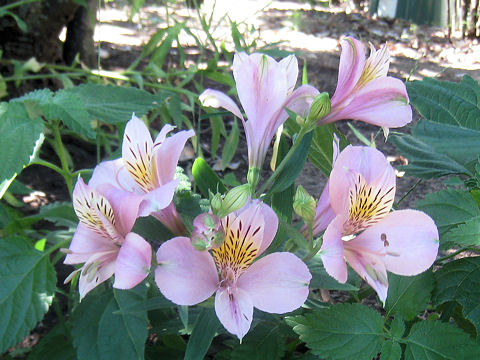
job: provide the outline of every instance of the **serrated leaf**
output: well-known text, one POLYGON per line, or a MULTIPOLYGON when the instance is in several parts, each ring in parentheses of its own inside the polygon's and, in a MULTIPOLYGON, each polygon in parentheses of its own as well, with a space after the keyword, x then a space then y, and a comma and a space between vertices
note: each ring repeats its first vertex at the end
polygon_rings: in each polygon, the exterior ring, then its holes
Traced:
POLYGON ((405 360, 443 360, 448 359, 452 360, 467 359, 476 359, 480 353, 480 345, 461 330, 449 324, 438 321, 421 321, 413 325, 408 336, 404 340, 406 347, 404 355, 405 360))
POLYGON ((84 84, 64 91, 67 93, 73 94, 81 98, 84 106, 92 119, 101 121, 112 124, 123 123, 130 119, 133 113, 138 117, 142 116, 153 108, 158 108, 165 98, 165 93, 160 93, 155 95, 139 89, 130 87, 94 84, 84 84))
POLYGON ((430 299, 432 291, 434 287, 434 276, 430 270, 415 276, 401 276, 390 273, 388 275, 388 294, 385 305, 387 315, 394 314, 400 314, 408 321, 413 319, 423 310, 425 310, 427 304, 430 299))
POLYGON ((415 207, 419 210, 424 211, 433 218, 437 226, 441 236, 440 240, 442 243, 442 234, 451 229, 469 220, 473 217, 480 216, 480 210, 477 204, 471 195, 466 191, 450 189, 446 189, 435 193, 426 194, 425 198, 417 202, 415 207))
POLYGON ((328 359, 342 359, 371 360, 380 352, 383 339, 383 318, 375 311, 361 304, 342 304, 333 306, 328 309, 320 309, 301 316, 287 317, 286 321, 307 345, 315 355, 328 359))
POLYGON ((410 101, 423 117, 431 121, 439 123, 448 124, 475 130, 480 130, 480 88, 477 82, 466 74, 460 83, 441 81, 431 78, 426 78, 421 81, 408 82, 407 85, 410 101))
POLYGON ((390 142, 394 144, 399 153, 409 160, 409 165, 400 167, 409 175, 415 176, 428 179, 438 177, 455 174, 462 174, 471 175, 470 171, 456 161, 444 154, 439 153, 431 146, 425 143, 419 139, 411 135, 391 135, 389 138, 390 142))
POLYGON ((2 160, 2 166, 0 166, 0 183, 7 179, 11 179, 14 174, 20 172, 30 161, 30 159, 39 143, 43 140, 43 121, 39 118, 30 119, 24 104, 17 102, 12 102, 8 104, 3 103, 0 112, 0 134, 2 134, 2 139, 0 142, 0 152, 2 160))
POLYGON ((231 353, 230 358, 233 360, 242 360, 246 359, 251 360, 272 360, 281 359, 284 354, 286 349, 285 340, 280 332, 278 324, 262 323, 258 325, 243 338, 241 344, 235 345, 231 353))
POLYGON ((334 123, 321 126, 315 128, 311 146, 308 156, 309 160, 327 176, 329 176, 332 168, 333 152, 333 145, 332 145, 335 133, 340 139, 340 149, 342 149, 348 145, 348 141, 343 134, 338 131, 334 123))
POLYGON ((195 323, 190 337, 187 346, 184 359, 187 360, 192 360, 197 359, 202 360, 207 352, 218 328, 220 324, 216 314, 214 308, 205 308, 200 314, 195 323))
POLYGON ((391 323, 390 327, 390 331, 391 335, 395 338, 400 339, 402 338, 405 331, 405 324, 402 318, 403 317, 396 315, 398 316, 395 316, 391 323))
POLYGON ((0 315, 0 352, 2 353, 11 346, 22 340, 43 317, 51 304, 54 295, 56 283, 56 274, 47 254, 36 251, 28 241, 18 237, 7 237, 0 240, 0 315))
POLYGON ((453 243, 461 246, 465 246, 480 245, 480 216, 472 218, 468 220, 463 224, 461 224, 449 231, 444 235, 444 241, 449 243, 453 243))
POLYGON ((72 334, 74 338, 74 345, 77 350, 77 356, 79 360, 114 359, 144 359, 145 342, 148 334, 148 321, 146 312, 122 313, 122 309, 131 307, 137 302, 141 302, 145 300, 147 289, 143 283, 130 290, 122 290, 112 289, 105 292, 95 291, 89 294, 76 308, 73 314, 73 323, 72 334))
POLYGON ((351 283, 352 277, 349 276, 349 281, 345 283, 340 283, 328 274, 325 269, 322 262, 318 255, 310 260, 307 264, 312 276, 310 283, 310 288, 315 289, 341 290, 344 291, 358 291, 359 287, 356 286, 351 283))
POLYGON ((402 352, 401 348, 399 344, 390 340, 388 340, 384 342, 382 346, 380 360, 400 360, 402 353, 402 352))
POLYGON ((480 257, 473 257, 469 258, 464 258, 450 262, 442 268, 435 272, 435 276, 437 283, 434 293, 433 302, 438 305, 450 301, 457 301, 463 308, 463 313, 466 319, 472 322, 476 328, 478 333, 480 333, 480 257))

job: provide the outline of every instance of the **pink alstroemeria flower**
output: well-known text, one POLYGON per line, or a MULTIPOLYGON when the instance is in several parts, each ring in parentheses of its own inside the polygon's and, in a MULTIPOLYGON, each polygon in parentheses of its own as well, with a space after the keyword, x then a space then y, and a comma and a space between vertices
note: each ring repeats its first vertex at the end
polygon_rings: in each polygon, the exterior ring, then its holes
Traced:
POLYGON ((90 181, 90 185, 95 188, 109 184, 114 187, 131 193, 140 196, 142 200, 139 207, 137 216, 144 216, 153 215, 175 234, 180 235, 185 232, 184 226, 172 202, 173 196, 179 180, 174 178, 176 167, 182 151, 187 140, 194 135, 194 130, 180 131, 167 138, 167 134, 175 128, 170 125, 165 125, 153 142, 149 130, 141 120, 134 116, 126 125, 122 147, 122 158, 102 163, 90 181))
POLYGON ((396 274, 409 276, 418 274, 428 269, 433 263, 437 255, 439 243, 438 229, 432 219, 424 213, 416 210, 401 210, 390 212, 394 201, 396 182, 394 170, 381 152, 373 148, 360 146, 348 146, 339 155, 333 167, 329 181, 329 190, 330 206, 336 216, 326 229, 320 253, 326 271, 339 282, 345 283, 347 279, 347 269, 346 262, 369 284, 374 288, 382 302, 386 300, 388 287, 387 270, 396 274))
POLYGON ((298 77, 298 63, 296 57, 291 55, 278 62, 269 56, 257 53, 249 55, 245 53, 236 53, 233 62, 233 73, 239 98, 247 117, 248 121, 244 120, 240 110, 233 100, 222 92, 210 89, 205 90, 199 98, 203 105, 216 108, 221 107, 231 112, 242 120, 247 140, 249 163, 250 168, 261 169, 265 156, 275 132, 288 118, 285 108, 301 115, 306 115, 314 98, 320 93, 310 85, 304 85, 293 91, 298 77))
POLYGON ((390 57, 388 49, 385 44, 378 52, 371 44, 370 49, 370 56, 366 60, 364 47, 361 42, 353 38, 349 37, 343 41, 342 45, 337 86, 331 101, 331 113, 319 120, 319 125, 330 123, 338 120, 349 119, 358 120, 386 128, 403 126, 412 121, 412 113, 405 85, 401 80, 388 76, 390 57))
POLYGON ((111 188, 107 193, 102 194, 84 183, 83 179, 79 178, 73 192, 73 205, 80 222, 76 230, 64 261, 65 264, 84 264, 81 268, 73 272, 64 282, 68 282, 75 273, 81 272, 79 283, 80 299, 99 284, 105 281, 115 273, 115 280, 113 286, 120 289, 130 289, 143 281, 148 274, 151 264, 152 250, 150 244, 137 234, 130 232, 136 220, 136 213, 141 199, 123 191, 111 188))
POLYGON ((202 302, 216 292, 215 301, 215 311, 220 321, 229 332, 242 339, 250 328, 254 307, 270 313, 286 313, 294 310, 304 303, 308 295, 308 287, 311 275, 306 265, 292 253, 286 252, 273 253, 265 256, 254 262, 253 261, 266 250, 271 243, 276 233, 279 219, 271 208, 257 200, 247 202, 242 209, 222 219, 222 225, 225 232, 225 240, 221 246, 209 252, 195 250, 187 237, 177 237, 162 244, 157 253, 158 266, 155 271, 155 280, 160 290, 166 298, 179 305, 192 305, 202 302))

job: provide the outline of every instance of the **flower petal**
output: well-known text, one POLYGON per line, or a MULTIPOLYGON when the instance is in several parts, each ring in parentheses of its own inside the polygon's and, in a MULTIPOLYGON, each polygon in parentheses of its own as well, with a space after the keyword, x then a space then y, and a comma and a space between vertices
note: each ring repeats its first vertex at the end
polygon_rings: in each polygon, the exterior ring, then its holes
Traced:
POLYGON ((155 183, 156 186, 164 185, 173 180, 175 175, 176 168, 181 154, 187 140, 196 134, 192 129, 187 131, 180 131, 165 139, 158 147, 157 144, 153 150, 153 160, 155 167, 154 176, 156 176, 155 183))
POLYGON ((344 247, 343 240, 341 239, 345 220, 344 216, 338 215, 328 226, 323 237, 323 243, 320 250, 320 254, 324 267, 328 274, 341 283, 345 283, 348 277, 347 267, 344 258, 344 247))
POLYGON ((114 288, 125 289, 131 289, 146 278, 149 272, 151 265, 152 250, 150 244, 140 236, 134 233, 130 233, 126 235, 125 240, 120 249, 115 264, 115 281, 113 285, 114 288))
POLYGON ((362 74, 365 63, 365 50, 363 44, 359 41, 351 37, 347 37, 342 43, 342 50, 340 58, 337 86, 334 94, 331 100, 332 109, 338 104, 340 104, 346 97, 350 95, 362 74))
POLYGON ((175 179, 145 194, 143 197, 138 210, 138 216, 142 217, 150 215, 151 213, 159 211, 167 207, 171 202, 174 196, 175 190, 179 183, 179 179, 175 179))
POLYGON ((132 178, 125 167, 123 160, 122 158, 114 160, 101 162, 100 164, 96 166, 90 179, 88 185, 95 189, 99 188, 101 185, 108 184, 125 191, 137 194, 143 194, 144 192, 141 188, 132 178))
MULTIPOLYGON (((81 273, 79 281, 79 289, 80 301, 84 298, 87 293, 103 282, 109 279, 113 275, 115 268, 115 263, 116 253, 114 254, 112 253, 103 258, 98 260, 102 262, 102 263, 98 270, 93 277, 90 277, 89 274, 81 273)), ((85 268, 85 264, 83 268, 85 268)))
POLYGON ((296 84, 298 77, 298 61, 295 55, 289 55, 281 60, 279 63, 285 70, 287 78, 287 93, 291 93, 293 90, 296 84))
POLYGON ((226 329, 226 330, 235 335, 241 340, 249 330, 253 317, 253 305, 248 293, 239 288, 230 288, 217 291, 215 298, 215 309, 217 316, 222 324, 226 329))
POLYGON ((272 313, 286 313, 294 310, 301 306, 307 298, 309 292, 308 285, 312 276, 307 267, 298 257, 291 253, 287 252, 279 252, 270 254, 260 259, 251 265, 240 277, 238 281, 238 287, 246 291, 252 300, 254 306, 260 310, 272 313))
POLYGON ((269 247, 273 240, 277 232, 278 226, 278 218, 275 212, 269 206, 262 202, 259 202, 260 209, 263 216, 264 222, 263 239, 259 250, 259 254, 261 254, 269 247))
POLYGON ((325 118, 326 123, 344 119, 350 119, 363 121, 374 125, 391 128, 392 127, 401 127, 411 122, 412 118, 412 112, 405 85, 401 80, 391 77, 382 77, 371 81, 362 88, 359 92, 355 94, 353 100, 338 112, 332 105, 332 113, 325 118))
POLYGON ((173 302, 180 305, 193 305, 202 302, 211 296, 217 288, 219 283, 217 271, 213 260, 211 256, 208 252, 202 252, 195 250, 191 244, 189 239, 185 237, 176 237, 162 244, 157 252, 157 261, 159 265, 155 271, 155 280, 157 285, 164 296, 173 302))
MULTIPOLYGON (((329 182, 327 182, 323 191, 317 204, 315 216, 313 226, 313 236, 319 236, 322 231, 325 230, 335 217, 335 214, 330 204, 329 182)), ((307 227, 305 225, 302 229, 302 233, 305 233, 307 231, 307 227)))
POLYGON ((239 118, 244 122, 244 119, 239 108, 232 99, 222 92, 215 90, 211 89, 207 89, 198 97, 203 106, 217 108, 223 108, 229 111, 239 118))
POLYGON ((438 231, 433 221, 429 216, 422 212, 414 210, 399 210, 391 213, 377 224, 367 229, 354 240, 374 239, 374 241, 383 246, 386 254, 383 260, 387 270, 399 275, 416 275, 426 270, 432 265, 436 258, 438 252, 439 240, 438 231))

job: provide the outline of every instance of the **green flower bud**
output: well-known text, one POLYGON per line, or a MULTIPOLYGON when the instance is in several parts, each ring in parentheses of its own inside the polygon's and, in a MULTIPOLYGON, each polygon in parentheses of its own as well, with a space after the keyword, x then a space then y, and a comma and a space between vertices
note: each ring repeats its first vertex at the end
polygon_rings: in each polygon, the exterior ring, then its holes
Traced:
POLYGON ((216 214, 221 218, 225 216, 234 211, 238 210, 245 204, 248 199, 250 195, 250 188, 251 190, 250 184, 245 184, 232 188, 225 196, 220 211, 216 214))
POLYGON ((328 93, 324 92, 316 97, 313 102, 310 108, 310 111, 307 117, 307 123, 310 124, 316 123, 320 119, 328 115, 331 111, 331 104, 330 99, 328 93))
POLYGON ((312 196, 300 185, 298 185, 296 193, 294 199, 293 206, 294 212, 298 215, 304 220, 307 225, 313 226, 316 210, 316 202, 312 196))

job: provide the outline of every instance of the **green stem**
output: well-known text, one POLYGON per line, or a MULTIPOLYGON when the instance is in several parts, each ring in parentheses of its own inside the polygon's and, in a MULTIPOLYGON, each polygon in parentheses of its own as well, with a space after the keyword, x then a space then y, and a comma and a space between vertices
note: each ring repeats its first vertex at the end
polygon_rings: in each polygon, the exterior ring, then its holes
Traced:
POLYGON ((60 131, 59 122, 55 122, 51 127, 52 133, 53 131, 54 139, 55 149, 60 160, 62 168, 64 180, 65 180, 70 196, 72 196, 73 190, 73 177, 68 164, 67 158, 65 152, 67 151, 64 146, 61 137, 60 131))
POLYGON ((264 193, 266 189, 270 187, 276 179, 291 157, 300 144, 302 139, 307 132, 312 129, 307 129, 307 127, 302 127, 295 141, 284 158, 282 159, 281 163, 277 166, 275 170, 261 187, 257 193, 257 197, 264 193))
POLYGON ((61 168, 54 164, 44 160, 40 159, 36 159, 28 164, 27 166, 36 165, 44 166, 58 173, 63 177, 64 176, 64 172, 61 168))
POLYGON ((16 2, 0 7, 0 11, 4 11, 27 4, 39 1, 40 0, 21 0, 16 2))

